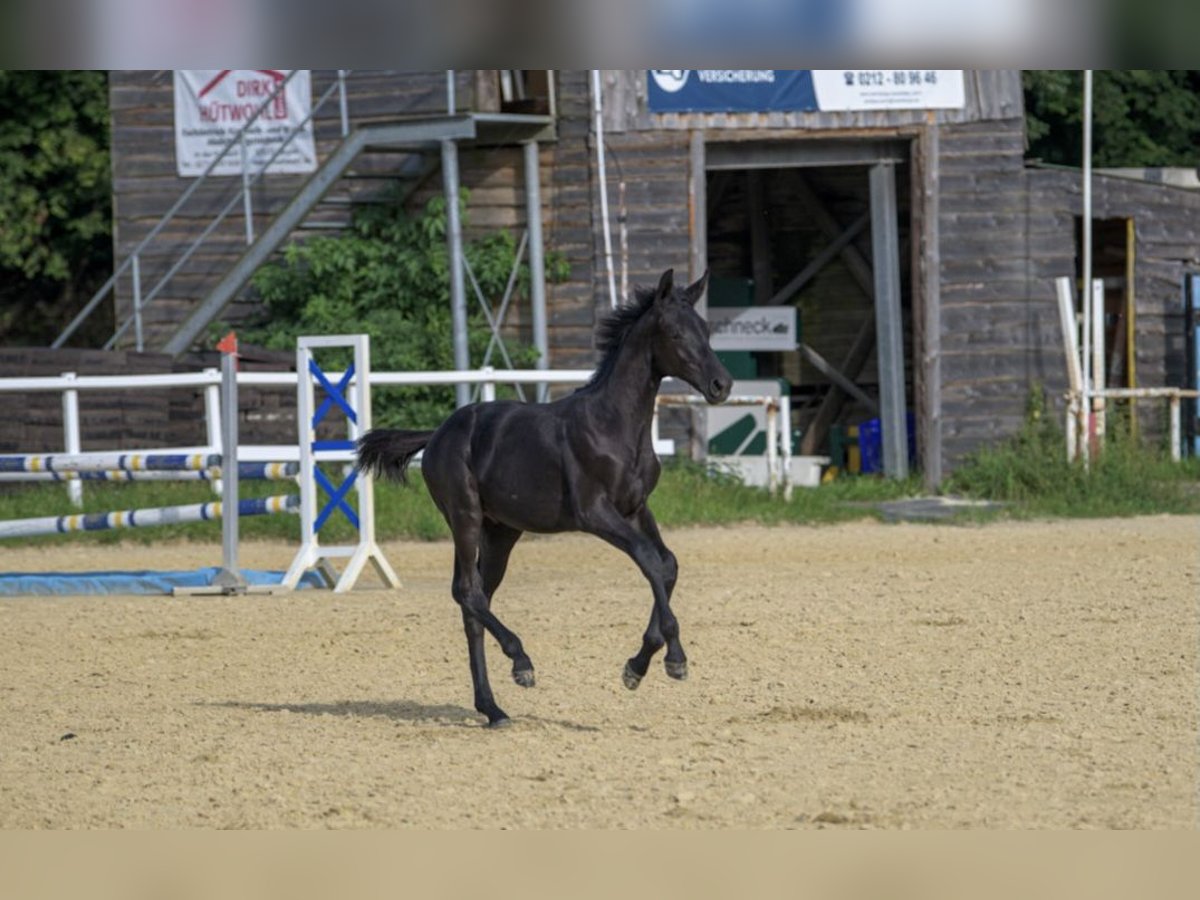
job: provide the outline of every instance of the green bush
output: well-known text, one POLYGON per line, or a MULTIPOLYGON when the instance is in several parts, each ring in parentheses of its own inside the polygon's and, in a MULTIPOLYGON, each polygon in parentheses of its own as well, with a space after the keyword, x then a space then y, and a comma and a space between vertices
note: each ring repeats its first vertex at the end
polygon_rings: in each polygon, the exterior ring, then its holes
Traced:
POLYGON ((1130 433, 1124 409, 1111 413, 1106 423, 1108 437, 1103 451, 1088 466, 1067 460, 1064 432, 1045 413, 1044 399, 1040 389, 1030 395, 1025 422, 1020 432, 1007 442, 977 451, 947 481, 946 490, 974 497, 1009 503, 1015 514, 1077 517, 1118 516, 1164 513, 1191 513, 1200 511, 1200 492, 1196 491, 1200 465, 1197 460, 1172 463, 1165 448, 1140 441, 1130 433))
MULTIPOLYGON (((276 349, 292 349, 299 335, 366 333, 371 337, 372 368, 378 371, 418 371, 454 369, 444 198, 431 199, 422 214, 410 217, 398 202, 358 207, 350 231, 338 237, 317 236, 286 246, 280 261, 261 268, 252 282, 265 305, 262 321, 240 329, 241 341, 276 349)), ((454 390, 448 386, 378 390, 373 397, 375 424, 382 426, 420 428, 436 426, 454 407, 454 390)), ((517 243, 509 232, 499 232, 464 244, 464 253, 483 293, 490 298, 502 298, 515 259, 517 243)), ((471 366, 481 366, 491 333, 468 281, 469 341, 471 366)), ((517 366, 533 365, 537 354, 532 348, 509 344, 505 348, 517 366)), ((522 263, 516 288, 517 296, 528 296, 529 267, 522 263)), ((564 266, 559 257, 547 261, 547 277, 551 280, 562 278, 564 266)), ((326 369, 348 363, 348 357, 331 352, 320 360, 326 369)), ((491 362, 500 366, 501 354, 494 350, 491 362)), ((465 223, 466 192, 459 203, 465 223)))

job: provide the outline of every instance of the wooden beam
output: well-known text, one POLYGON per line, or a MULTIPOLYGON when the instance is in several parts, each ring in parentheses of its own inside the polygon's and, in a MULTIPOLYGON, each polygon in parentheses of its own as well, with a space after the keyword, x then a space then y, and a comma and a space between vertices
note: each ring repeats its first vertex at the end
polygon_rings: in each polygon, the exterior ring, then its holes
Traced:
MULTIPOLYGON (((798 172, 795 184, 800 201, 807 210, 814 223, 827 239, 834 241, 843 233, 844 229, 828 210, 812 189, 803 173, 798 172)), ((871 265, 853 244, 847 244, 840 252, 841 257, 855 280, 869 299, 874 297, 874 274, 871 265)))
POLYGON ((872 414, 878 416, 879 412, 878 404, 864 392, 849 378, 835 368, 809 345, 801 343, 799 347, 801 352, 817 370, 823 374, 834 384, 866 406, 872 414))
POLYGON ((834 240, 830 243, 796 276, 783 288, 770 298, 767 305, 780 305, 797 293, 854 239, 858 236, 870 221, 869 213, 864 213, 834 240))
MULTIPOLYGON (((801 455, 814 455, 840 411, 846 395, 844 391, 835 383, 823 399, 814 418, 802 438, 800 448, 801 455)), ((852 379, 859 375, 875 344, 875 323, 873 318, 868 316, 863 323, 839 369, 852 379)))

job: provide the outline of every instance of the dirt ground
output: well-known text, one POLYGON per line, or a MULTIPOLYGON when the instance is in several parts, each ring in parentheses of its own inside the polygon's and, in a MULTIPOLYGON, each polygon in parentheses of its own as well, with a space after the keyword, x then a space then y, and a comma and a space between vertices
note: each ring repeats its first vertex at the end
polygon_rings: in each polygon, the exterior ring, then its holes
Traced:
MULTIPOLYGON (((657 660, 638 692, 621 686, 622 662, 638 647, 650 606, 648 589, 630 562, 597 540, 580 536, 526 539, 518 547, 495 610, 522 638, 537 668, 537 687, 520 689, 494 642, 488 646, 496 697, 515 721, 508 729, 485 729, 473 710, 461 621, 448 592, 451 545, 395 542, 384 548, 404 581, 403 589, 226 598, 110 597, 0 598, 0 828, 190 827, 793 827, 1192 828, 1197 822, 1198 518, 1155 519, 952 526, 856 524, 823 528, 749 527, 679 530, 665 535, 682 563, 674 605, 691 662, 691 680, 671 682, 657 660)), ((214 564, 215 546, 2 548, 4 570, 183 568, 214 564)), ((293 547, 252 543, 242 549, 242 564, 258 568, 285 568, 293 547)))

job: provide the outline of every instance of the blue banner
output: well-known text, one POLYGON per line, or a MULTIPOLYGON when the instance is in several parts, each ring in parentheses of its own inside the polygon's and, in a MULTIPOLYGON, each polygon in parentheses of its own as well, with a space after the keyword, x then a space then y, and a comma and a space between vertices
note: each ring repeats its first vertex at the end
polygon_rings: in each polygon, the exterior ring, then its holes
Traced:
POLYGON ((730 112, 813 111, 818 109, 811 70, 745 70, 715 69, 711 70, 648 70, 649 108, 651 112, 730 112))
POLYGON ((648 109, 655 113, 684 112, 714 113, 843 111, 868 110, 961 108, 966 100, 963 70, 703 70, 648 70, 648 109))

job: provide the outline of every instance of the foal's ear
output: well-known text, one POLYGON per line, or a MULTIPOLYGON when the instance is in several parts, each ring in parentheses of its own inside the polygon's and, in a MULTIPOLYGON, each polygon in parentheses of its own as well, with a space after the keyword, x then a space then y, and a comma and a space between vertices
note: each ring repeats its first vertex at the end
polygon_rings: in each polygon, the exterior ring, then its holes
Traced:
POLYGON ((710 271, 706 269, 703 275, 696 282, 684 289, 682 296, 688 303, 694 306, 703 295, 707 286, 710 271))
POLYGON ((667 269, 661 277, 654 295, 656 301, 661 301, 670 297, 673 291, 673 269, 667 269))

